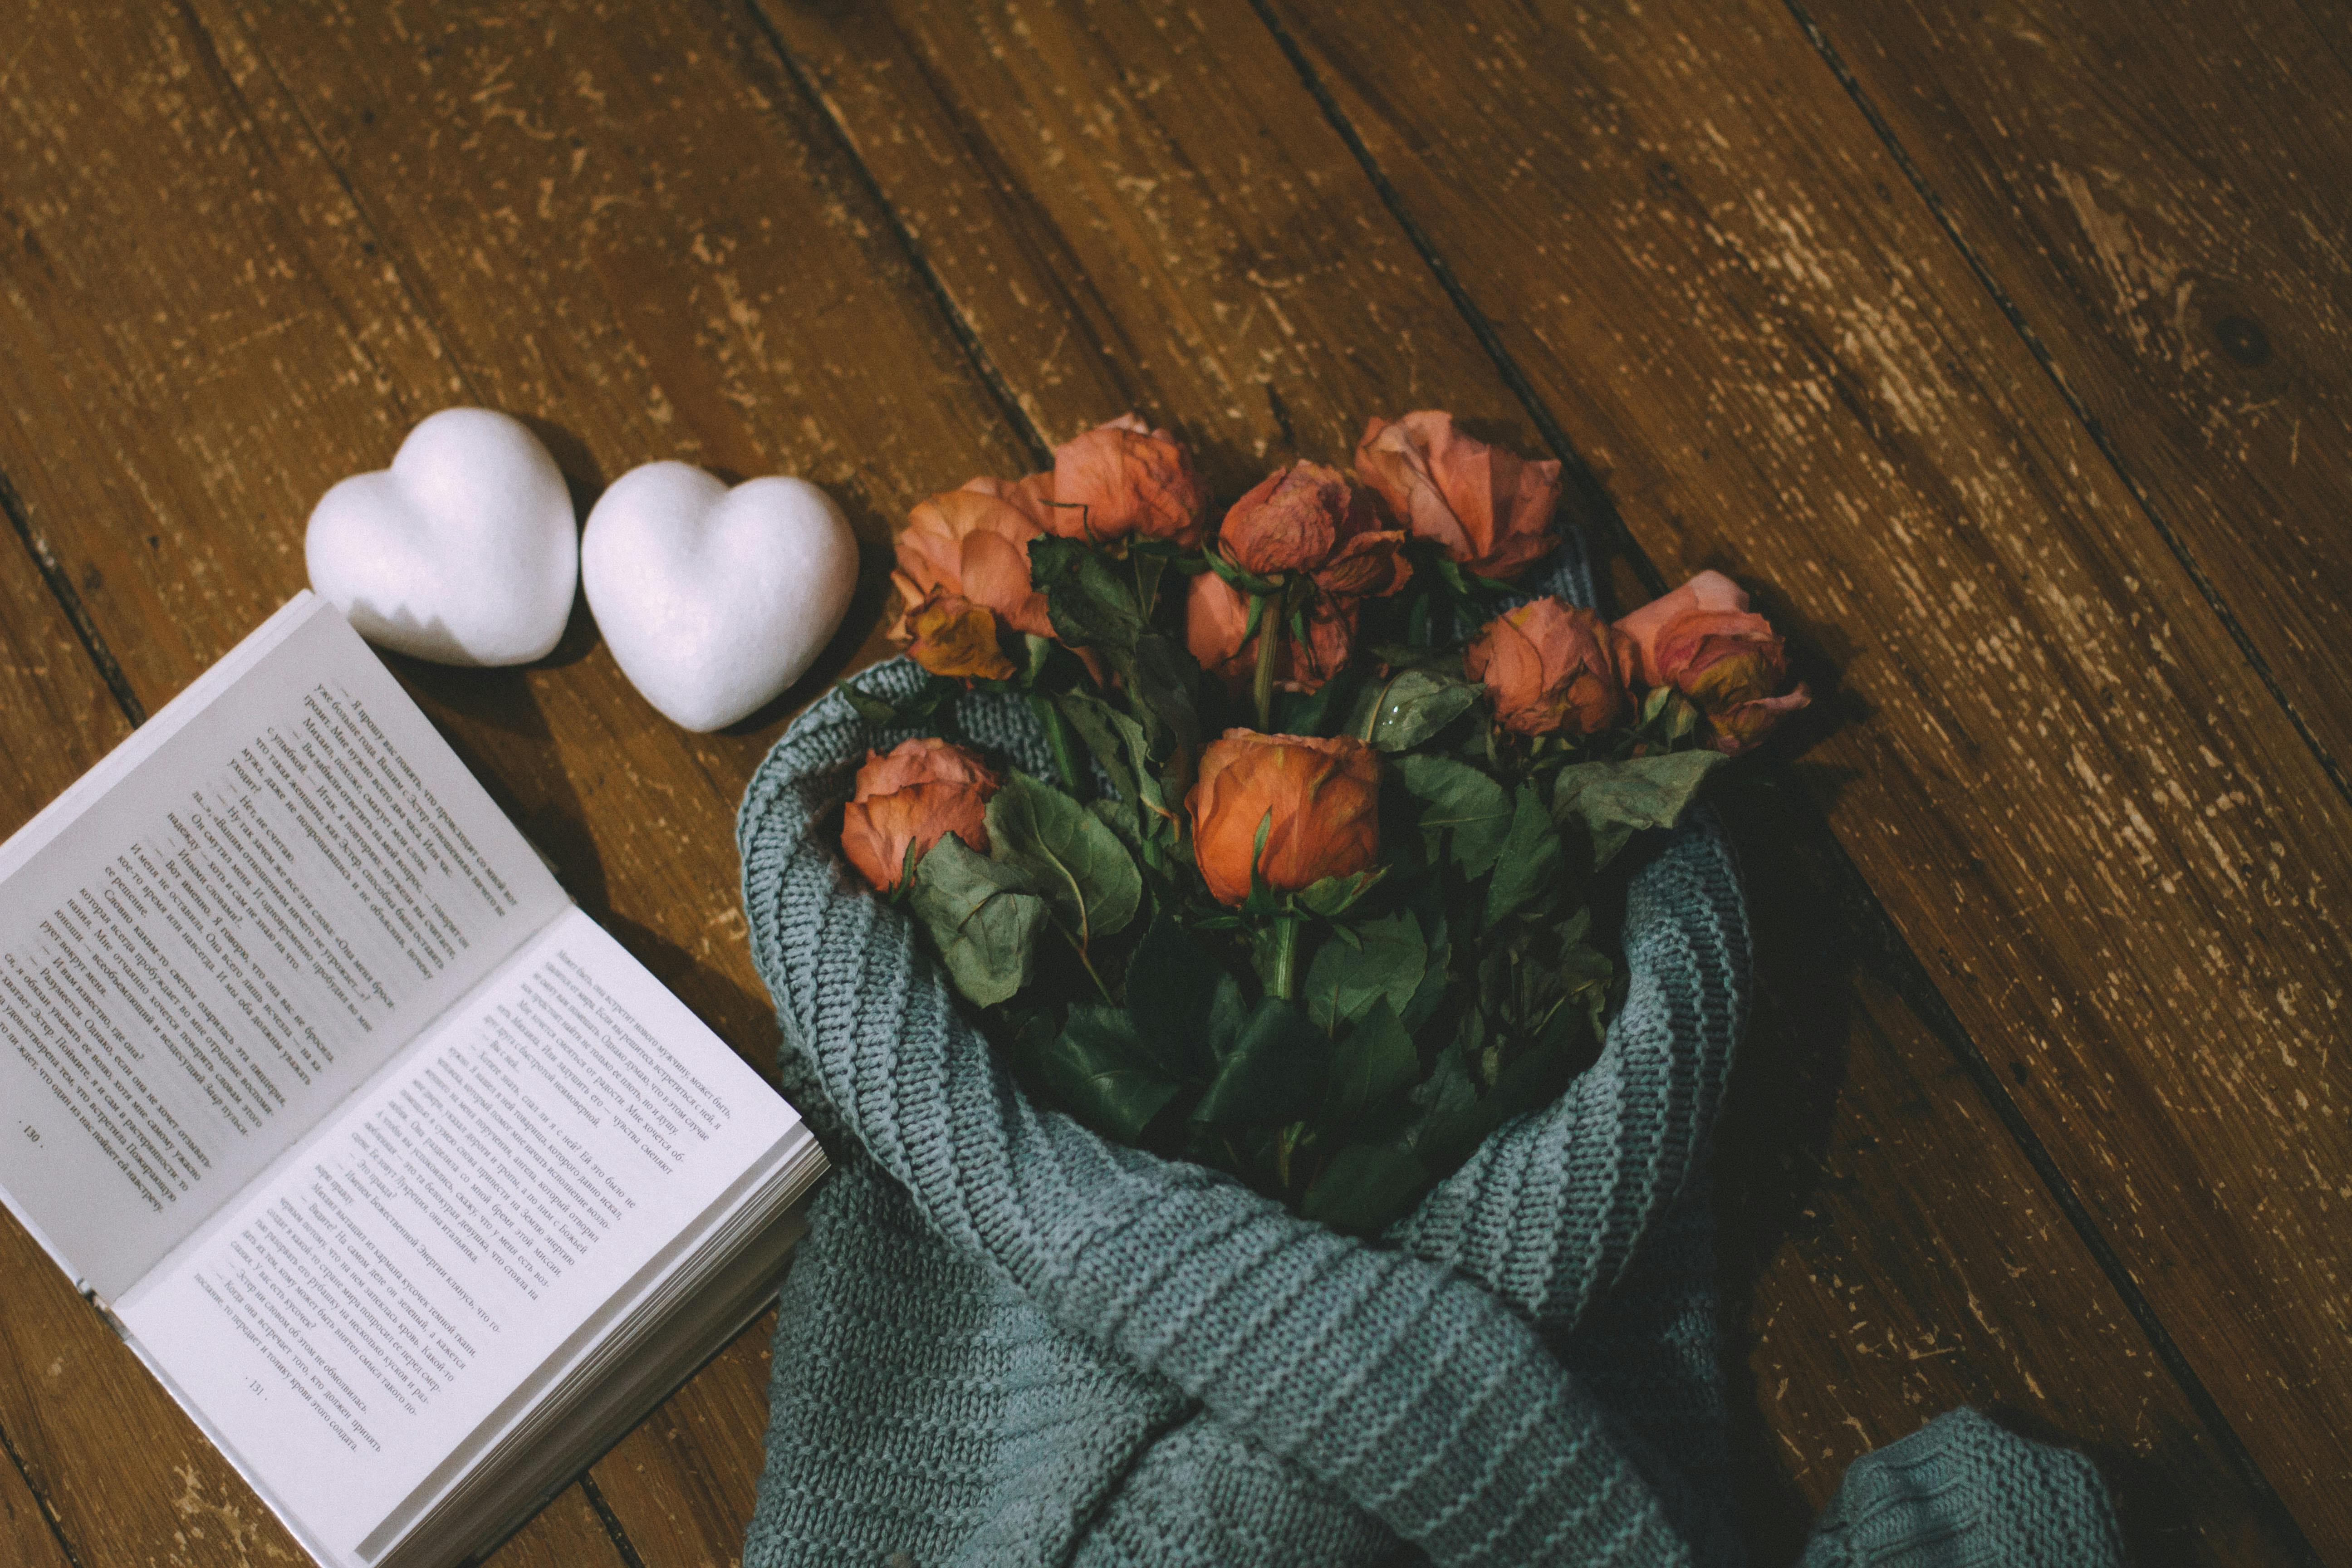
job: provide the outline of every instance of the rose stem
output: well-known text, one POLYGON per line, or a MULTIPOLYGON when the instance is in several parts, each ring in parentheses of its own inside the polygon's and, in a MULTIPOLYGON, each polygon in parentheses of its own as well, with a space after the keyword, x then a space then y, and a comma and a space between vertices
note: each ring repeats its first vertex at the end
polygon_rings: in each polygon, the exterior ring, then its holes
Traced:
POLYGON ((1067 724, 1052 698, 1034 691, 1028 694, 1028 700, 1042 726, 1054 765, 1066 793, 1083 803, 1091 794, 1089 776, 1078 771, 1067 724))
POLYGON ((1255 676, 1255 697, 1257 729, 1261 732, 1271 732, 1271 716, 1276 668, 1283 626, 1282 595, 1258 596, 1260 626, 1255 676))
POLYGON ((1268 993, 1286 1001, 1295 1000, 1297 989, 1297 964, 1299 921, 1296 915, 1276 915, 1274 923, 1275 951, 1272 974, 1268 978, 1268 993))

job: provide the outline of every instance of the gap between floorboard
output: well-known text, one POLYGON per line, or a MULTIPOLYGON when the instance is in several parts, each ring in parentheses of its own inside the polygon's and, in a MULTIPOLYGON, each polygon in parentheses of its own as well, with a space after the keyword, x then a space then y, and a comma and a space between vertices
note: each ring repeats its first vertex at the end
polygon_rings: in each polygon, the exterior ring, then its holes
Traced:
POLYGON ((1944 203, 1801 0, 1781 0, 1796 25, 1866 121, 1961 258, 2032 357, 2217 618, 2241 655, 2347 802, 2352 804, 2352 781, 2280 685, 2234 612, 2123 457, 2077 390, 2060 374, 2053 356, 1975 248, 1964 238, 1944 203))
MULTIPOLYGON (((2257 1505, 2311 1563, 2319 1561, 2306 1537, 2013 1100, 1823 816, 1810 805, 1790 814, 1815 841, 1818 860, 1839 885, 1840 902, 1868 963, 1909 1004, 1976 1084, 2146 1335, 2154 1352, 2211 1433, 2257 1505)), ((1545 439, 1572 472, 1590 477, 1556 421, 1426 232, 1423 230, 1301 48, 1265 0, 1247 0, 1332 128, 1358 162, 1383 204, 1459 311, 1545 439)), ((2150 508, 2149 515, 2307 743, 2341 788, 2344 779, 2261 664, 2232 617, 2150 508)), ((1591 484, 1594 515, 1606 520, 1607 531, 1653 595, 1663 591, 1664 581, 1622 521, 1604 489, 1591 484)), ((1864 104, 1872 123, 1950 236, 1942 210, 1880 119, 1864 104)), ((1961 247, 1969 265, 2055 378, 2045 353, 1974 256, 1961 247)), ((2068 400, 2137 497, 2141 492, 2070 391, 2068 400)), ((1783 763, 1768 761, 1768 778, 1801 799, 1783 763)), ((1819 48, 1828 47, 1794 0, 1783 0, 1819 48)), ((1832 65, 1859 105, 1858 88, 1840 65, 1832 65)))

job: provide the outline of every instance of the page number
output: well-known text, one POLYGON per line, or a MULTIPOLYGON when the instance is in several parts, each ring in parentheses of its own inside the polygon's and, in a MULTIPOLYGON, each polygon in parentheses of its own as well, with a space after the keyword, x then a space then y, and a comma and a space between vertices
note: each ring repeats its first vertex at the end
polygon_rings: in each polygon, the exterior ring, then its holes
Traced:
POLYGON ((20 1124, 21 1131, 27 1141, 37 1144, 42 1141, 41 1134, 37 1129, 28 1122, 20 1124))

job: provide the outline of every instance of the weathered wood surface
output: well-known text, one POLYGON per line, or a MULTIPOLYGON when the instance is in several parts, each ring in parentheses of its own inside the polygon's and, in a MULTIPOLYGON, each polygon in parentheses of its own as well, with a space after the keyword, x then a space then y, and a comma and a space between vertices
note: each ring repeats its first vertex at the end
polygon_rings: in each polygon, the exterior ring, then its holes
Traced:
POLYGON ((2016 1067, 2015 1103, 2305 1529, 2326 1551, 2352 1553, 2352 1358, 2319 1352, 2344 1334, 2352 1063, 2334 1048, 2347 974, 2352 811, 2164 542, 1877 140, 1852 134, 1858 112, 1785 9, 1757 5, 1649 5, 1541 20, 1504 5, 1374 6, 1339 26, 1318 13, 1280 13, 1335 103, 1654 557, 1675 572, 1711 563, 1771 584, 1840 680, 1848 721, 1808 753, 1817 787, 1846 847, 1987 1058, 2016 1067))
MULTIPOLYGON (((300 525, 332 479, 386 461, 404 427, 442 403, 484 402, 537 418, 583 494, 637 462, 678 454, 737 471, 801 471, 828 485, 874 545, 937 468, 1008 467, 1003 421, 877 223, 842 203, 856 183, 818 163, 719 37, 664 35, 657 16, 579 14, 560 57, 498 25, 444 34, 431 17, 366 5, 343 16, 244 17, 225 6, 98 20, 58 5, 20 16, 0 52, 8 58, 11 257, 0 323, 0 459, 31 526, 51 542, 141 703, 153 709, 301 584, 300 525), (551 154, 503 96, 570 106, 574 138, 551 154)), ((784 710, 745 733, 690 738, 666 724, 629 689, 582 619, 557 656, 531 671, 457 673, 395 660, 409 687, 559 866, 574 895, 738 1047, 764 1060, 774 1027, 743 947, 730 824, 742 783, 784 710)), ((103 1339, 124 1370, 58 1425, 0 1405, 0 1426, 36 1434, 35 1477, 125 1505, 74 1522, 106 1562, 179 1550, 188 1562, 237 1562, 232 1542, 174 1547, 169 1467, 138 1432, 186 1430, 162 1394, 103 1339)), ((730 1434, 727 1521, 702 1521, 697 1552, 714 1562, 736 1552, 757 1457, 759 1381, 738 1379, 705 1419, 690 1389, 664 1417, 730 1434)), ((17 1274, 65 1289, 36 1257, 9 1268, 14 1384, 32 1389, 47 1347, 97 1326, 78 1300, 14 1293, 17 1274)), ((657 1539, 677 1498, 639 1486, 662 1439, 642 1433, 604 1462, 606 1502, 657 1539)), ((292 1552, 240 1482, 189 1432, 204 1492, 292 1552)), ((9 751, 49 739, 39 709, 10 706, 9 751)))
POLYGON ((2352 664, 2336 656, 2352 636, 2352 14, 2340 5, 2253 0, 2188 8, 2101 0, 2008 0, 1967 10, 1874 0, 1802 0, 1824 40, 1899 142, 1958 235, 2021 319, 2166 529, 2343 778, 2352 761, 2352 664))
MULTIPOLYGON (((1296 97, 1231 88, 1269 79, 1280 54, 1239 3, 1140 18, 1118 9, 910 4, 839 9, 774 0, 761 11, 814 80, 992 368, 1051 437, 1064 437, 1113 403, 1138 403, 1198 437, 1229 493, 1290 455, 1344 452, 1368 413, 1441 403, 1526 448, 1541 440, 1330 126, 1296 97)), ((2263 1562, 2292 1548, 2258 1530, 2225 1464, 1973 1085, 1884 985, 1854 983, 1851 957, 1818 952, 1826 880, 1781 857, 1754 881, 1783 994, 1752 1037, 1749 1106, 1809 1117, 1830 1146, 1790 1194, 1752 1164, 1788 1157, 1788 1117, 1759 1115, 1726 1173, 1751 1268, 1760 1422, 1806 1500, 1818 1504, 1852 1456, 1966 1398, 2029 1414, 2076 1440, 2147 1457, 2134 1489, 2151 1524, 2189 1489, 2216 1555, 2263 1562), (1817 1068, 1824 1026, 1848 1044, 1834 1110, 1774 1089, 1772 1073, 1817 1068), (1933 1206, 1890 1200, 1926 1184, 1946 1194, 1933 1206), (1759 1242, 1777 1226, 1806 1233, 1777 1254, 1759 1242)), ((1640 317, 1666 364, 1708 372, 1720 347, 1677 310, 1640 317)), ((1811 589, 1778 560, 1748 574, 1796 600, 1811 589)), ((1815 134, 1845 136, 1859 158, 1877 152, 1867 125, 1852 116, 1815 134)), ((1790 457, 1842 468, 1835 430, 1790 457)), ((1791 830, 1768 815, 1752 846, 1765 852, 1791 830)), ((1872 610, 1851 605, 1834 625, 1866 636, 1872 610)), ((1484 211, 1455 231, 1494 236, 1504 225, 1484 211)), ((1534 111, 1501 95, 1489 107, 1506 123, 1534 111)), ((2192 1544, 2168 1533, 2147 1547, 2186 1552, 2192 1544)))
MULTIPOLYGON (((384 461, 409 423, 445 402, 485 402, 538 419, 583 499, 635 462, 678 455, 737 474, 798 470, 834 489, 870 544, 925 490, 1033 466, 1035 445, 1134 405, 1181 426, 1230 491, 1286 455, 1344 450, 1364 413, 1446 403, 1525 448, 1543 438, 1255 14, 1238 3, 1196 8, 544 5, 456 21, 425 5, 275 6, 199 0, 184 13, 90 19, 50 0, 1 24, 0 467, 142 706, 156 706, 300 583, 300 521, 332 478, 384 461)), ((2215 843, 2246 843, 2297 805, 2295 764, 2246 761, 2277 715, 2224 657, 2177 570, 2133 579, 2165 616, 2176 700, 2149 708, 2144 676, 2005 752, 1965 682, 1985 669, 1855 584, 1906 557, 1870 531, 1889 518, 1976 596, 1951 616, 2018 659, 2052 655, 2057 617, 2017 563, 2042 562, 2122 668, 2118 563, 2147 550, 2078 434, 2016 343, 2005 349, 1832 78, 1777 10, 1682 19, 1682 31, 1774 69, 1685 61, 1668 20, 1612 18, 1589 42, 1496 45, 1540 61, 1544 92, 1448 36, 1385 31, 1457 81, 1481 80, 1516 141, 1458 121, 1462 102, 1289 18, 1345 111, 1510 346, 1648 552, 1670 572, 1720 559, 1801 610, 1812 655, 1876 705, 1810 754, 1856 775, 1831 816, 1987 1052, 2024 1070, 2038 1127, 2073 1127, 2089 1083, 2121 1107, 2065 1155, 2105 1232, 2168 1214, 2189 1158, 2282 1136, 2253 1097, 2323 1084, 2250 1064, 2242 1103, 2168 1118, 2142 1091, 2184 1092, 2117 1047, 2160 951, 2100 959, 2065 922, 2067 893, 2154 927, 2130 853, 2066 842, 2063 818, 1980 866, 2003 800, 2130 805, 2195 922, 2253 913, 2272 931, 2222 939, 2247 984, 2320 910, 2263 907, 2184 867, 2178 842, 2211 790, 2167 805, 2135 789, 2190 735, 2241 772, 2215 843), (1639 153, 1738 135, 1743 151, 1695 195, 1639 153), (1540 264, 1609 303, 1597 326, 1528 289, 1540 264), (1985 1027, 1994 977, 2044 1006, 2031 1030, 1985 1027), (1722 195, 1737 167, 1769 185, 1786 236, 1722 195), (2122 780, 2086 787, 2048 769, 2074 743, 2122 780), (2118 978, 2078 1016, 2045 1004, 2105 964, 2118 978), (1595 144, 1570 143, 1552 81, 1575 85, 1595 144), (1426 185, 1475 155, 1498 163, 1443 199, 1426 185), (1821 279, 1724 264, 1750 252, 1822 268, 1821 279), (1771 386, 1822 391, 1832 409, 1782 407, 1771 386), (1535 197, 1501 214, 1478 204, 1499 183, 1535 197), (1852 500, 1816 519, 1802 497, 1833 488, 1852 500), (2019 895, 2033 871, 2064 873, 2043 900, 2019 895), (1856 841, 1883 822, 1901 852, 1856 841)), ((1850 1457, 1962 1400, 1990 1405, 2107 1462, 2147 1561, 2293 1561, 1987 1099, 1858 939, 1818 942, 1837 876, 1795 849, 1809 806, 1763 805, 1739 826, 1755 862, 1768 989, 1725 1154, 1727 1283, 1752 1363, 1739 1434, 1759 1544, 1785 1547, 1850 1457)), ((602 919, 746 1054, 764 1060, 773 1027, 742 948, 730 824, 740 785, 794 699, 726 736, 684 737, 629 692, 583 616, 554 659, 526 672, 398 671, 602 919)), ((37 1257, 0 1256, 0 1422, 85 1562, 241 1560, 233 1530, 174 1541, 179 1463, 247 1531, 276 1528, 200 1439, 157 1449, 127 1435, 182 1422, 37 1257), (38 1377, 47 1343, 77 1345, 91 1367, 47 1416, 38 1377)), ((732 1560, 757 1474, 768 1360, 755 1329, 593 1470, 612 1532, 576 1488, 500 1556, 631 1550, 647 1565, 732 1560)), ((10 755, 73 732, 92 757, 121 726, 88 668, 25 693, 0 667, 0 746, 10 755)), ((2273 1255, 2231 1242, 2255 1199, 2224 1191, 2201 1217, 2225 1267, 2273 1255)), ((13 599, 0 661, 77 645, 60 616, 18 622, 13 599)), ((2210 1297, 2217 1258, 2201 1239, 2167 1255, 2191 1305, 2210 1297)), ((2196 1041, 2193 1008, 2132 1044, 2196 1041)), ((2309 1316, 2268 1324, 2253 1352, 2292 1344, 2309 1316)), ((86 766, 72 753, 25 809, 86 766)))

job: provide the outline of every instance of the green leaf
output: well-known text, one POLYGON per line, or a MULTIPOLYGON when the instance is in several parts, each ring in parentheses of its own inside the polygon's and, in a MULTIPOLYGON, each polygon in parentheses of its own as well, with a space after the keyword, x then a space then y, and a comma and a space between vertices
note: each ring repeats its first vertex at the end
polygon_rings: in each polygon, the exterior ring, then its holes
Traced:
POLYGON ((1353 1144, 1340 1150, 1308 1189, 1300 1205, 1303 1215, 1348 1235, 1374 1237, 1406 1212, 1430 1181, 1430 1173, 1412 1150, 1396 1143, 1353 1144))
POLYGON ((1385 877, 1388 868, 1378 867, 1346 877, 1332 877, 1322 879, 1299 891, 1296 898, 1299 906, 1328 920, 1341 916, 1385 877))
POLYGON ((1048 915, 1045 900, 1035 895, 1025 871, 977 854, 952 833, 940 838, 916 866, 909 904, 929 932, 959 990, 977 1005, 992 1005, 1010 998, 1032 979, 1038 937, 1048 915))
POLYGON ((1219 1065, 1215 1077, 1191 1114, 1194 1124, 1215 1126, 1283 1122, 1296 1119, 1309 1108, 1323 1079, 1329 1056, 1328 1041, 1293 1004, 1265 995, 1247 1014, 1219 1065))
POLYGON ((1237 1047, 1252 1010, 1238 980, 1227 973, 1217 981, 1207 1015, 1206 1035, 1213 1062, 1222 1065, 1237 1047))
POLYGON ((1408 1132, 1407 1142, 1432 1174, 1440 1177, 1457 1168, 1498 1121, 1491 1104, 1479 1097, 1458 1042, 1441 1051, 1433 1072, 1412 1093, 1420 1113, 1408 1132))
POLYGON ((1552 813, 1561 822, 1580 821, 1599 837, 1606 829, 1670 828, 1678 825, 1713 770, 1729 759, 1720 752, 1701 750, 1648 755, 1612 762, 1575 763, 1561 769, 1553 784, 1552 813))
POLYGON ((1147 626, 1130 587, 1112 563, 1087 544, 1076 540, 1045 536, 1030 542, 1031 583, 1046 596, 1048 614, 1057 637, 1071 647, 1093 647, 1130 653, 1147 626))
POLYGON ((1102 1134, 1131 1144, 1178 1090, 1178 1085, 1152 1064, 1126 1009, 1100 1004, 1074 1005, 1060 1034, 1038 1055, 1039 1076, 1070 1113, 1102 1134))
POLYGON ((1427 951, 1421 925, 1409 910, 1337 930, 1319 943, 1299 990, 1308 1014, 1319 1029, 1333 1033, 1338 1024, 1361 1018, 1381 1001, 1394 1013, 1402 1014, 1421 983, 1427 965, 1427 951))
POLYGON ((1163 910, 1152 921, 1129 961, 1126 983, 1127 1005, 1141 1038, 1160 1065, 1176 1077, 1192 1082, 1205 1079, 1212 1068, 1211 1014, 1220 995, 1220 983, 1227 978, 1221 966, 1173 914, 1163 910))
POLYGON ((1385 998, 1376 998, 1366 1015, 1338 1041, 1333 1052, 1320 1124, 1328 1133, 1342 1133, 1367 1112, 1391 1095, 1414 1084, 1421 1077, 1421 1065, 1411 1037, 1385 998))
POLYGON ((1190 784, 1190 772, 1201 745, 1201 728, 1193 696, 1201 679, 1200 668, 1181 642, 1149 628, 1135 640, 1131 652, 1113 659, 1126 681, 1130 702, 1140 706, 1138 717, 1145 720, 1150 755, 1170 763, 1161 779, 1165 800, 1181 801, 1190 784))
POLYGON ((1383 683, 1370 686, 1357 699, 1351 710, 1349 730, 1381 752, 1400 752, 1423 742, 1468 709, 1484 689, 1481 686, 1433 668, 1407 668, 1383 683))
POLYGON ((1071 690, 1055 697, 1055 706, 1086 743, 1110 779, 1118 796, 1131 805, 1139 798, 1134 756, 1118 728, 1122 724, 1135 732, 1138 752, 1141 747, 1141 731, 1133 719, 1118 712, 1087 691, 1071 690))
POLYGON ((1491 868, 1513 819, 1512 800, 1502 785, 1479 769, 1449 758, 1416 753, 1394 758, 1390 764, 1409 794, 1423 804, 1419 825, 1425 835, 1451 834, 1452 856, 1473 879, 1491 868))
POLYGON ((1273 720, 1280 733, 1325 737, 1346 731, 1346 720, 1363 684, 1363 674, 1356 666, 1347 666, 1311 693, 1277 691, 1273 720))
POLYGON ((1060 925, 1081 944, 1118 932, 1133 919, 1141 900, 1141 878, 1133 858, 1110 828, 1071 797, 1016 770, 988 804, 985 821, 995 858, 1026 870, 1060 925))
POLYGON ((873 696, 845 679, 836 684, 836 689, 859 717, 867 723, 882 727, 895 727, 901 722, 898 707, 887 700, 873 696))
POLYGON ((1423 979, 1400 1014, 1407 1029, 1416 1034, 1444 1003, 1450 985, 1449 963, 1451 954, 1450 928, 1441 889, 1433 881, 1414 901, 1414 910, 1422 921, 1427 951, 1426 969, 1423 979))
POLYGON ((1565 879, 1566 862, 1561 842, 1549 815, 1534 786, 1522 784, 1516 793, 1514 816, 1496 863, 1484 921, 1487 929, 1565 879))

